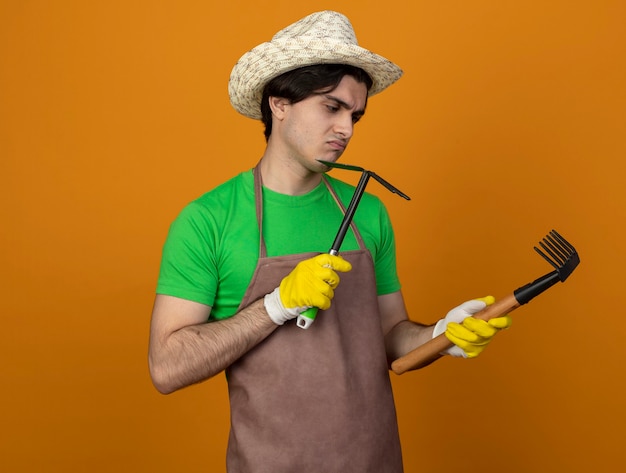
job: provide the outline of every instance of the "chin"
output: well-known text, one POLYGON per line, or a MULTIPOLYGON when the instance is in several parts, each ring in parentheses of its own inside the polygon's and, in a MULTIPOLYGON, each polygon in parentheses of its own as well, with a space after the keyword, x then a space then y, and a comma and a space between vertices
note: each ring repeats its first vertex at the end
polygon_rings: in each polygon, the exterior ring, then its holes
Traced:
POLYGON ((328 161, 329 162, 335 162, 336 159, 328 158, 316 158, 314 165, 312 170, 316 172, 327 172, 332 169, 328 166, 324 164, 319 162, 318 160, 328 161))

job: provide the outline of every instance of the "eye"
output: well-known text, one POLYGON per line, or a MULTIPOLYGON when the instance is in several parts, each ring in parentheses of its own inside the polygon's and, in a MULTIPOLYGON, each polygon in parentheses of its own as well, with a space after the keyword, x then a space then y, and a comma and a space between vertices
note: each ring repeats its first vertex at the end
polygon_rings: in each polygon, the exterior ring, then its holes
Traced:
POLYGON ((327 110, 332 113, 337 113, 335 112, 339 111, 339 107, 334 105, 326 105, 327 110))

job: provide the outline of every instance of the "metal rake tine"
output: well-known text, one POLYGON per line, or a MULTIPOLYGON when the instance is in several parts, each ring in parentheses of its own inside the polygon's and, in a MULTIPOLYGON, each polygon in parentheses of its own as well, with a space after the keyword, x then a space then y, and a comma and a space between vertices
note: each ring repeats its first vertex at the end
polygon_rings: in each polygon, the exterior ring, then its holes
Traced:
POLYGON ((575 250, 572 251, 573 247, 571 245, 567 246, 567 242, 563 243, 562 238, 554 230, 545 238, 546 243, 554 252, 560 256, 562 260, 562 264, 565 264, 568 260, 575 252, 575 250))
POLYGON ((570 244, 560 235, 556 231, 552 230, 539 244, 546 253, 545 253, 535 246, 534 248, 543 258, 557 270, 561 269, 576 252, 573 246, 570 244))
POLYGON ((561 264, 565 263, 568 256, 567 254, 563 252, 561 248, 556 244, 554 238, 553 240, 550 236, 546 236, 540 244, 544 250, 548 252, 555 260, 561 264))
POLYGON ((570 256, 576 252, 575 248, 564 238, 555 230, 552 230, 550 233, 562 246, 569 256, 570 256))
POLYGON ((535 245, 534 250, 552 266, 556 269, 558 270, 560 266, 556 263, 542 251, 538 248, 535 245))
POLYGON ((554 252, 557 251, 548 239, 550 235, 547 235, 539 244, 544 251, 542 251, 538 248, 534 247, 535 251, 539 254, 551 265, 557 270, 563 265, 565 261, 558 255, 554 252))

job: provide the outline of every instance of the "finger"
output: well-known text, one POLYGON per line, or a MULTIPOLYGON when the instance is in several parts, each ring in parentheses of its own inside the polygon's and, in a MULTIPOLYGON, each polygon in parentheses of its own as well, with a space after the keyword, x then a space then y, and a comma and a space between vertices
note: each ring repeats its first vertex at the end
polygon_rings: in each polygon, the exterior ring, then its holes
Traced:
POLYGON ((470 342, 462 338, 457 337, 449 331, 446 331, 445 334, 449 341, 462 350, 467 358, 472 358, 477 356, 483 351, 487 344, 486 342, 481 343, 479 344, 475 342, 470 342))
POLYGON ((498 329, 487 322, 482 320, 471 317, 467 317, 463 322, 463 326, 470 331, 474 333, 478 336, 484 338, 491 338, 497 333, 498 329))
POLYGON ((449 323, 445 333, 448 338, 452 337, 455 339, 454 343, 464 348, 464 347, 455 341, 460 341, 464 345, 470 344, 473 345, 479 345, 487 343, 488 340, 481 336, 475 332, 469 329, 463 325, 456 323, 449 323))
POLYGON ((495 302, 495 298, 493 296, 489 295, 484 297, 475 299, 482 302, 483 302, 488 306, 494 303, 495 302))
POLYGON ((352 268, 352 267, 351 263, 339 256, 334 256, 331 265, 334 270, 342 272, 349 272, 352 268))
POLYGON ((323 279, 317 279, 312 282, 314 290, 313 292, 323 295, 324 297, 332 299, 334 295, 334 287, 323 279))
POLYGON ((309 282, 309 287, 303 296, 303 300, 302 304, 308 306, 313 306, 325 310, 330 307, 332 298, 334 297, 334 291, 332 287, 323 280, 315 278, 309 282))
POLYGON ((322 254, 315 257, 316 262, 322 266, 329 266, 337 271, 343 272, 347 272, 352 269, 352 265, 346 260, 339 256, 332 255, 328 254, 322 254))
POLYGON ((333 289, 337 287, 340 281, 339 275, 333 270, 329 268, 325 268, 324 270, 319 271, 316 275, 317 279, 332 287, 333 289))
POLYGON ((326 310, 330 308, 331 304, 331 298, 329 298, 320 293, 319 293, 314 296, 312 296, 311 305, 312 306, 317 307, 322 310, 326 310))
POLYGON ((509 328, 512 324, 513 321, 511 316, 507 315, 505 315, 505 316, 493 318, 488 321, 489 325, 490 325, 498 329, 504 329, 509 328))

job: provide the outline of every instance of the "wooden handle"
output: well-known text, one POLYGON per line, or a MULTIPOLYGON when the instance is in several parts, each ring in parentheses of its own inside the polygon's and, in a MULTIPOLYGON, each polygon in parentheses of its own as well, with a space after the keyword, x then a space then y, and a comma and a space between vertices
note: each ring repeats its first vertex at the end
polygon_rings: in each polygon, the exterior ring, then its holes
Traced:
MULTIPOLYGON (((453 345, 443 333, 394 361, 391 366, 392 370, 399 375, 409 370, 420 368, 430 363, 442 355, 439 354, 453 345)), ((513 294, 510 294, 488 306, 481 311, 473 315, 473 317, 486 321, 496 317, 502 316, 511 312, 521 305, 515 298, 513 294)))

